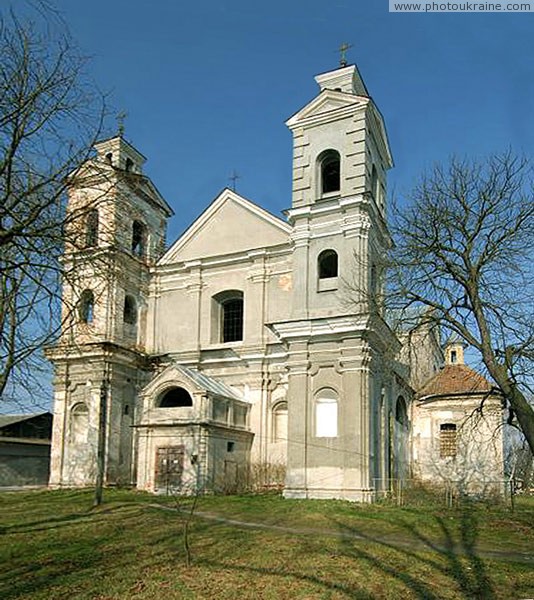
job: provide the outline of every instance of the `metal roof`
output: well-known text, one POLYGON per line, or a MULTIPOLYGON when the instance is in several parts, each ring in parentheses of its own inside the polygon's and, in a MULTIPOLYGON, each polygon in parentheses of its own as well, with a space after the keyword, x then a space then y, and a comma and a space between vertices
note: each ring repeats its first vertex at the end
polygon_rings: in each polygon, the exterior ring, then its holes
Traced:
POLYGON ((177 370, 190 379, 199 387, 215 395, 221 396, 243 402, 247 402, 243 395, 233 388, 225 384, 218 380, 208 376, 194 369, 175 363, 174 365, 177 370))

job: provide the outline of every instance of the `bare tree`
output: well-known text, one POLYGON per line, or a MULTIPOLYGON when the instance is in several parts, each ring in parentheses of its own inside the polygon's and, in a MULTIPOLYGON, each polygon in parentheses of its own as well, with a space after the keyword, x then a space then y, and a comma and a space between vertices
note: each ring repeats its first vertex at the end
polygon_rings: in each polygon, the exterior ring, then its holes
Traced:
POLYGON ((509 421, 518 424, 534 451, 534 412, 526 397, 531 393, 534 352, 534 296, 532 255, 534 238, 534 200, 530 166, 527 160, 506 152, 481 162, 453 159, 448 166, 437 166, 421 180, 403 204, 395 210, 392 229, 395 246, 392 250, 387 298, 389 307, 413 316, 413 308, 417 308, 428 326, 438 325, 457 334, 477 351, 490 376, 504 397, 509 409, 509 421))
POLYGON ((65 193, 71 176, 88 157, 94 141, 100 132, 104 113, 104 104, 101 96, 95 93, 84 72, 85 62, 73 43, 63 23, 46 5, 38 2, 33 21, 20 18, 13 12, 0 13, 0 184, 0 397, 6 398, 8 385, 25 386, 31 380, 30 375, 40 368, 40 349, 55 337, 60 328, 60 258, 65 244, 64 233, 69 230, 69 224, 84 218, 74 210, 67 214, 65 193))

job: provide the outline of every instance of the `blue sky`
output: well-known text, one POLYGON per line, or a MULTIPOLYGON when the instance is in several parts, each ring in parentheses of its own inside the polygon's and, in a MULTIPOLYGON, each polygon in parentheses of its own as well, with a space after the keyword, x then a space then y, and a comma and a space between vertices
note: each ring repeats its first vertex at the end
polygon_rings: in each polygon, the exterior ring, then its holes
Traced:
MULTIPOLYGON (((273 0, 266 2, 245 1, 95 0, 89 2, 54 0, 83 52, 90 57, 88 73, 103 92, 109 93, 113 114, 127 110, 126 136, 148 159, 144 169, 177 213, 169 224, 169 242, 173 241, 227 184, 234 168, 241 175, 236 190, 277 214, 291 203, 291 136, 283 122, 318 94, 314 75, 336 68, 339 59, 336 50, 343 41, 353 44, 347 58, 358 65, 370 92, 385 118, 395 163, 389 177, 389 191, 400 197, 413 186, 423 169, 454 154, 480 156, 509 148, 531 155, 534 138, 534 14, 413 14, 389 13, 387 0, 359 1, 273 0)), ((109 131, 116 131, 116 123, 110 118, 109 131)))
POLYGON ((401 195, 410 188, 424 168, 453 154, 482 155, 510 147, 529 154, 534 138, 534 108, 533 14, 389 14, 387 0, 360 2, 301 0, 268 2, 213 0, 195 2, 122 0, 81 2, 55 0, 83 52, 91 56, 89 72, 103 91, 110 92, 114 111, 127 110, 126 136, 148 159, 145 170, 177 213, 169 227, 170 242, 177 237, 229 181, 233 168, 241 176, 236 190, 276 213, 290 205, 291 137, 283 122, 317 94, 314 75, 337 67, 338 55, 335 50, 344 40, 354 45, 348 54, 349 62, 357 62, 371 94, 385 117, 396 167, 390 172, 389 190, 401 195))

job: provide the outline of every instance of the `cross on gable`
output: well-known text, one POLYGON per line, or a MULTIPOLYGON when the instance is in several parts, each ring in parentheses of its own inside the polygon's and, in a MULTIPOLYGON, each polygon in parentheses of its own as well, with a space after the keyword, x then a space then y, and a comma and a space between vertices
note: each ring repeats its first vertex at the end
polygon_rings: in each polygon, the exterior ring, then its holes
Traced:
POLYGON ((239 178, 240 180, 240 177, 235 170, 234 170, 232 174, 229 178, 229 179, 232 183, 232 191, 236 192, 236 183, 239 178))

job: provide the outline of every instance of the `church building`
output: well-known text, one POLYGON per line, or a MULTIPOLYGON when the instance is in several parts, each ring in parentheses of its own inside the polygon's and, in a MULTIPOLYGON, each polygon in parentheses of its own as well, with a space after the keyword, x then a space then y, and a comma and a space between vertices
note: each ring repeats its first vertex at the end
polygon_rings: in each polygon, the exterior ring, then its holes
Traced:
MULTIPOLYGON (((238 490, 247 481, 252 467, 282 466, 285 470, 284 496, 294 498, 337 498, 368 502, 393 479, 410 476, 413 391, 408 367, 399 360, 402 344, 386 322, 381 303, 384 257, 391 243, 386 222, 386 173, 393 164, 384 122, 355 65, 344 66, 317 76, 317 96, 285 122, 293 136, 292 205, 281 219, 230 189, 224 189, 178 240, 165 248, 166 224, 174 212, 143 171, 144 156, 120 134, 96 145, 96 155, 72 176, 68 204, 72 225, 65 240, 64 327, 58 343, 46 352, 55 367, 54 420, 50 485, 55 486, 93 485, 99 468, 108 485, 131 484, 149 491, 238 490)), ((432 375, 438 368, 435 351, 425 366, 432 375)))

